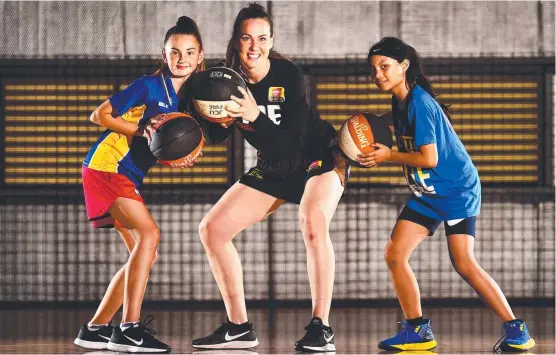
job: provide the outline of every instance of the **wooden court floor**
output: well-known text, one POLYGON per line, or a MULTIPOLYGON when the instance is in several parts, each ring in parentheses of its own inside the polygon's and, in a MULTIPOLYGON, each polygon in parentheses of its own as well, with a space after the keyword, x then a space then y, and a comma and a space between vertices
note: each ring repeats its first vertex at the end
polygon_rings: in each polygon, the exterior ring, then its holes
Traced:
MULTIPOLYGON (((303 328, 310 319, 310 310, 302 308, 256 309, 248 310, 250 319, 254 324, 261 345, 251 351, 197 351, 190 346, 191 339, 206 335, 220 325, 224 317, 223 310, 159 309, 151 307, 144 310, 142 316, 153 314, 156 318, 149 326, 156 330, 158 337, 173 347, 172 354, 244 354, 248 355, 265 354, 294 354, 293 345, 304 333, 303 328)), ((16 353, 35 354, 39 353, 82 354, 113 354, 109 351, 88 351, 72 344, 80 326, 89 320, 95 309, 20 309, 0 310, 0 354, 16 353)), ((433 319, 433 331, 439 345, 433 352, 410 352, 414 354, 492 354, 492 347, 502 334, 501 327, 495 316, 483 307, 426 307, 423 316, 433 319)), ((402 316, 398 308, 335 308, 331 316, 331 325, 335 331, 337 354, 385 354, 376 347, 379 340, 393 335, 397 332, 402 316)), ((555 307, 514 307, 516 316, 524 319, 537 343, 531 354, 555 354, 555 307)))

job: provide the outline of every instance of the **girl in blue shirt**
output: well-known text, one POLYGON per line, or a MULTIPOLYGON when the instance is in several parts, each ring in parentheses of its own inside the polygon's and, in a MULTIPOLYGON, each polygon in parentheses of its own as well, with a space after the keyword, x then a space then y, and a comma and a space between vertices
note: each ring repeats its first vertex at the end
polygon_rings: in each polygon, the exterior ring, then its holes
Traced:
POLYGON ((437 345, 431 329, 431 321, 422 317, 420 294, 416 278, 408 262, 413 250, 444 221, 450 256, 454 268, 479 296, 502 320, 505 335, 495 347, 505 351, 528 350, 536 344, 529 335, 525 323, 515 317, 503 293, 495 281, 480 267, 473 254, 476 218, 480 211, 481 197, 481 186, 477 170, 451 125, 445 109, 437 100, 429 80, 424 76, 419 57, 415 49, 397 38, 387 36, 370 48, 368 59, 374 81, 381 91, 392 93, 392 117, 399 151, 394 151, 381 144, 376 144, 374 152, 360 155, 358 160, 364 167, 372 167, 387 161, 401 163, 409 186, 413 193, 399 217, 385 250, 385 258, 396 293, 406 318, 400 333, 379 343, 379 348, 390 351, 411 350, 429 350, 437 345))

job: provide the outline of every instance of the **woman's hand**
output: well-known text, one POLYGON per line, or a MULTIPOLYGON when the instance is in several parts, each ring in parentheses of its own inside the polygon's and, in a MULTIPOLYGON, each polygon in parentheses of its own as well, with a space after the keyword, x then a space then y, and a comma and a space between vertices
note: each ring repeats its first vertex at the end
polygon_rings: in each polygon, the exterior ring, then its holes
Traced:
POLYGON ((225 108, 228 112, 229 117, 236 118, 241 118, 247 121, 252 122, 256 120, 260 113, 260 111, 255 100, 255 99, 249 89, 245 90, 238 86, 238 88, 244 98, 239 98, 233 95, 229 96, 233 101, 239 105, 239 107, 229 105, 225 108))
POLYGON ((390 148, 382 144, 378 143, 371 144, 375 149, 375 151, 369 153, 365 153, 358 155, 356 161, 360 163, 361 166, 366 167, 374 167, 386 161, 391 161, 392 152, 390 148))

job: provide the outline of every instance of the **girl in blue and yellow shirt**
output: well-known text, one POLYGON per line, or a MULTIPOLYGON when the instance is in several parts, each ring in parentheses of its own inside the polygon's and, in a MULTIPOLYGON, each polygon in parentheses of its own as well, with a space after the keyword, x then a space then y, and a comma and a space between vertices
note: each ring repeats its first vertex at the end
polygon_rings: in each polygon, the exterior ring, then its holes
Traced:
POLYGON ((162 52, 163 67, 154 74, 142 77, 100 105, 91 116, 91 121, 107 129, 92 147, 83 161, 82 175, 88 218, 96 228, 116 227, 130 253, 129 259, 113 278, 96 313, 89 323, 83 326, 74 342, 81 347, 92 349, 106 349, 122 352, 170 352, 170 346, 156 339, 151 330, 145 327, 150 320, 139 323, 141 306, 150 270, 155 261, 160 237, 159 228, 144 203, 139 191, 146 173, 157 161, 150 151, 147 139, 152 131, 152 117, 165 113, 178 112, 180 99, 186 86, 184 85, 193 73, 202 69, 204 55, 201 37, 196 22, 185 16, 179 18, 178 23, 167 31, 162 52), (122 322, 120 326, 111 327, 111 319, 123 303, 122 322))

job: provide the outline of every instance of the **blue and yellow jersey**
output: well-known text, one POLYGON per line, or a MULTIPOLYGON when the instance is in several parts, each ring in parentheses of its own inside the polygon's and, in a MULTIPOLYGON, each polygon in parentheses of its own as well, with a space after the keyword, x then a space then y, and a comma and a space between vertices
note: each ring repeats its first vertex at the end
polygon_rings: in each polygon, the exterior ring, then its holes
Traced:
POLYGON ((407 104, 404 109, 399 109, 397 100, 393 96, 392 108, 398 151, 408 153, 418 151, 422 145, 436 144, 438 153, 438 161, 435 168, 420 168, 404 165, 403 169, 409 186, 414 194, 406 206, 420 213, 438 220, 449 220, 475 216, 479 214, 481 201, 481 186, 477 170, 466 150, 443 111, 438 102, 417 84, 410 92, 406 98, 407 104))
MULTIPOLYGON (((91 148, 83 161, 83 165, 94 170, 122 174, 129 178, 138 188, 142 185, 144 177, 150 168, 156 163, 156 159, 152 154, 145 138, 137 136, 130 136, 107 129, 100 137, 91 148)), ((170 77, 166 74, 145 76, 135 81, 125 89, 113 95, 109 99, 115 114, 121 116, 124 120, 132 122, 145 123, 152 117, 161 113, 177 112, 179 99, 172 85, 170 77)))

